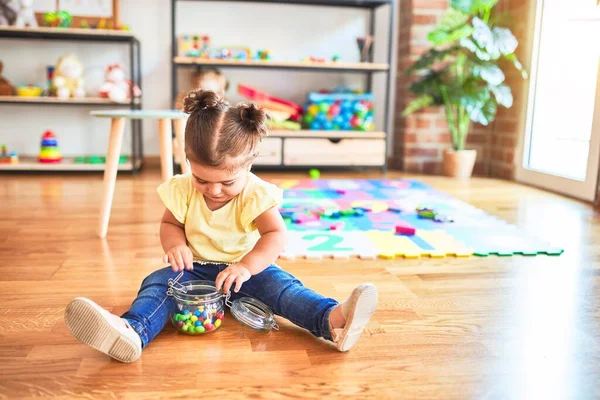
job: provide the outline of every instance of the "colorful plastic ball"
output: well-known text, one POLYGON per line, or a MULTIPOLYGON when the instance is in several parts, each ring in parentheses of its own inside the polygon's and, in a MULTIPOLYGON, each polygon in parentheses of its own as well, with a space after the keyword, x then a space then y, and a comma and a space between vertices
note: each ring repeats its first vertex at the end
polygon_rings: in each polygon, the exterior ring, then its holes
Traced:
POLYGON ((206 324, 205 323, 204 327, 206 331, 211 331, 215 329, 215 325, 214 325, 210 323, 206 324))
POLYGON ((362 109, 355 111, 355 115, 361 118, 365 118, 368 113, 367 110, 363 109, 362 109))
POLYGON ((192 321, 190 322, 194 322, 198 321, 198 317, 196 315, 192 315, 190 319, 192 321))
POLYGON ((319 106, 319 111, 321 111, 323 113, 327 113, 329 110, 330 106, 329 104, 325 102, 320 102, 318 108, 319 106))
POLYGON ((345 112, 352 111, 352 102, 348 101, 343 101, 341 105, 342 112, 345 112))
POLYGON ((336 124, 333 125, 333 130, 338 131, 342 129, 341 126, 342 125, 336 124))
POLYGON ((311 179, 319 179, 320 177, 320 170, 316 169, 310 169, 309 171, 309 175, 311 179))
POLYGON ((321 123, 320 123, 317 121, 313 121, 310 125, 310 129, 313 130, 320 130, 322 127, 321 123))
POLYGON ((195 328, 195 332, 198 333, 205 333, 206 329, 205 330, 204 326, 198 326, 195 328))
POLYGON ((201 316, 201 312, 198 310, 197 309, 194 313, 194 314, 196 317, 200 317, 201 316))
POLYGON ((347 131, 351 129, 351 126, 349 121, 344 121, 343 126, 342 124, 342 129, 347 131))
POLYGON ((359 127, 362 123, 362 120, 358 117, 354 116, 350 121, 350 125, 354 128, 355 128, 359 127))
POLYGON ((309 114, 305 114, 307 115, 304 115, 304 122, 306 125, 310 125, 313 121, 314 120, 314 116, 309 114))
POLYGON ((340 106, 336 104, 332 104, 329 108, 329 115, 335 116, 339 114, 341 110, 341 108, 340 106))
POLYGON ((326 130, 331 130, 333 129, 333 125, 332 121, 326 120, 323 124, 323 129, 326 130))
POLYGON ((361 103, 359 102, 355 102, 353 106, 353 110, 356 112, 362 111, 366 111, 366 107, 361 103))
POLYGON ((338 115, 333 119, 333 123, 337 125, 342 125, 344 122, 344 118, 340 115, 338 115))
POLYGON ((195 326, 199 326, 203 325, 203 322, 199 320, 195 322, 195 326))
POLYGON ((311 104, 308 108, 307 110, 309 115, 316 115, 319 111, 319 107, 315 104, 311 104))
POLYGON ((220 327, 221 323, 222 323, 221 319, 217 319, 214 324, 214 325, 216 328, 220 327))
POLYGON ((186 309, 183 311, 183 315, 184 314, 186 315, 190 313, 190 310, 186 309))
POLYGON ((327 115, 324 113, 320 113, 315 117, 315 121, 317 121, 321 123, 325 123, 323 122, 327 121, 327 115))

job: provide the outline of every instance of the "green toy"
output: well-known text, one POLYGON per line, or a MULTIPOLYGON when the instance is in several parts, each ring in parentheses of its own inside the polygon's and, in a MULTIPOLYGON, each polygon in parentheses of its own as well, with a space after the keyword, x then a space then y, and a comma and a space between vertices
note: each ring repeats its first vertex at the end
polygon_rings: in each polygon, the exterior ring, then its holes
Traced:
POLYGON ((309 171, 309 175, 311 179, 319 179, 320 177, 320 171, 317 169, 310 169, 309 171))

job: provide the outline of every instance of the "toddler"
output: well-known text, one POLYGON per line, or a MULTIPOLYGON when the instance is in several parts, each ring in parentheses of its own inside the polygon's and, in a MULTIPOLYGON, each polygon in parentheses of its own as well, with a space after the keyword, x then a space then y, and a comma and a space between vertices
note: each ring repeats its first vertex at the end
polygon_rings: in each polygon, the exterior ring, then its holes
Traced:
POLYGON ((65 312, 65 321, 71 333, 82 342, 122 362, 132 362, 139 358, 143 349, 155 338, 168 321, 174 298, 167 295, 168 281, 183 272, 180 282, 195 280, 213 280, 217 289, 231 294, 231 300, 245 296, 255 298, 272 308, 274 313, 309 331, 315 336, 332 341, 339 351, 347 351, 355 344, 377 305, 377 290, 372 284, 364 283, 355 288, 348 299, 341 304, 331 298, 327 298, 306 287, 297 279, 274 264, 286 244, 286 226, 278 210, 282 197, 282 190, 260 179, 249 171, 258 154, 257 146, 267 132, 265 111, 250 102, 231 107, 214 92, 195 90, 184 99, 184 111, 190 115, 185 129, 185 151, 192 173, 173 177, 158 187, 158 193, 166 208, 160 226, 160 240, 165 253, 164 261, 172 266, 152 272, 142 283, 138 295, 127 312, 121 316, 113 315, 89 299, 78 297, 69 303, 65 312))

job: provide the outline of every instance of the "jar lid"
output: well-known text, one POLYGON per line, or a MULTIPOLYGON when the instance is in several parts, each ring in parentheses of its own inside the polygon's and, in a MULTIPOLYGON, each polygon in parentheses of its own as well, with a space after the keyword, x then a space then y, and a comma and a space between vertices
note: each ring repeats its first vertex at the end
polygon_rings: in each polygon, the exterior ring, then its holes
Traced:
POLYGON ((241 323, 255 330, 268 331, 274 328, 279 329, 274 319, 274 314, 270 307, 259 301, 253 298, 247 297, 243 297, 233 301, 231 304, 230 309, 231 314, 241 323))
POLYGON ((169 290, 167 294, 171 295, 177 299, 177 300, 197 304, 207 303, 212 302, 223 297, 222 291, 216 291, 215 282, 203 280, 193 280, 180 283, 176 281, 169 282, 169 290))

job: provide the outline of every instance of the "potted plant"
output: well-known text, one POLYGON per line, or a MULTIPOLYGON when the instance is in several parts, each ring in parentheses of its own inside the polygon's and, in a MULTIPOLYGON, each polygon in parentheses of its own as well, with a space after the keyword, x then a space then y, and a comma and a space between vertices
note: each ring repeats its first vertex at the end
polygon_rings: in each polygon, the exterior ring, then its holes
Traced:
POLYGON ((446 118, 452 141, 452 149, 447 149, 444 153, 444 173, 450 176, 466 178, 471 176, 476 156, 476 150, 465 150, 466 139, 472 122, 487 125, 494 120, 498 105, 509 108, 513 105, 513 97, 510 87, 505 84, 505 76, 499 64, 506 62, 513 65, 525 79, 527 75, 514 53, 519 43, 509 29, 496 26, 496 22, 491 17, 491 13, 498 0, 450 0, 450 7, 427 38, 433 47, 425 52, 405 72, 410 75, 416 72, 417 78, 408 89, 416 96, 406 107, 403 112, 404 116, 429 106, 444 106, 446 118))

